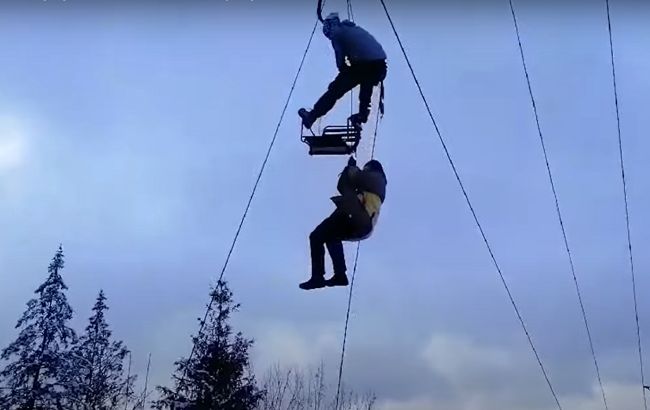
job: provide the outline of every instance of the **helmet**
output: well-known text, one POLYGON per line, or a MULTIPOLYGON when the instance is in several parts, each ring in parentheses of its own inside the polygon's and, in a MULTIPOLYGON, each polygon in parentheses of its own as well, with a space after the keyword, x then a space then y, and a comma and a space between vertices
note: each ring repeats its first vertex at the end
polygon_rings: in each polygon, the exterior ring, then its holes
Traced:
POLYGON ((334 27, 340 24, 340 21, 338 13, 334 12, 328 15, 323 21, 323 26, 322 30, 324 35, 329 38, 334 27))

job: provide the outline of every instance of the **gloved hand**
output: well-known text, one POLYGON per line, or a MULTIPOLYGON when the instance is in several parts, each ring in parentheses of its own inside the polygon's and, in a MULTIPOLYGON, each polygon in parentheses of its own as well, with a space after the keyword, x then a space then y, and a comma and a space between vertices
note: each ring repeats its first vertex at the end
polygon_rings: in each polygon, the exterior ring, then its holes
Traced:
POLYGON ((356 160, 353 156, 350 156, 349 160, 348 161, 348 166, 353 167, 357 165, 356 160))

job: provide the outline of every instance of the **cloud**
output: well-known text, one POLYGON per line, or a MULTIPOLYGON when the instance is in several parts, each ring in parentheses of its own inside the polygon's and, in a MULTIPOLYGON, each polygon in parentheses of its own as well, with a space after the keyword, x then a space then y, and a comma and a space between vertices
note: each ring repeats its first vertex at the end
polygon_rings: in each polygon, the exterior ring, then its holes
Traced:
POLYGON ((425 348, 422 355, 432 370, 456 387, 461 387, 469 384, 473 385, 481 382, 497 373, 501 374, 509 372, 513 365, 513 356, 505 350, 483 346, 461 337, 439 334, 432 336, 425 348))
MULTIPOLYGON (((140 14, 124 13, 118 21, 102 16, 91 24, 63 24, 57 19, 7 19, 0 27, 3 38, 17 38, 4 48, 0 75, 7 107, 22 114, 15 118, 0 110, 0 273, 1 325, 10 330, 42 276, 53 247, 61 240, 70 247, 70 264, 79 263, 66 277, 72 294, 94 296, 98 283, 111 284, 116 332, 134 351, 134 360, 143 363, 152 350, 157 381, 168 383, 174 360, 188 354, 214 266, 220 267, 255 179, 311 24, 312 7, 303 7, 304 20, 285 14, 287 24, 272 37, 256 35, 256 21, 220 14, 233 24, 185 24, 201 16, 193 9, 161 15, 143 26, 140 14), (257 61, 273 61, 266 76, 255 75, 257 61)), ((509 307, 424 110, 382 13, 370 8, 360 14, 394 57, 386 87, 387 113, 380 126, 377 152, 390 175, 390 197, 377 235, 363 246, 345 366, 345 382, 358 391, 375 390, 384 409, 553 410, 554 401, 509 307)), ((602 409, 588 352, 553 208, 506 4, 493 9, 494 14, 428 13, 404 26, 404 33, 443 133, 532 333, 565 407, 602 409)), ((521 12, 554 168, 584 286, 605 382, 631 382, 636 370, 629 287, 618 275, 627 261, 615 124, 602 5, 586 6, 578 22, 521 12)), ((297 138, 296 109, 321 95, 335 71, 328 42, 316 38, 226 275, 238 283, 236 297, 244 307, 238 319, 249 325, 244 335, 256 338, 251 358, 261 374, 272 364, 309 366, 324 361, 329 376, 337 370, 347 292, 343 289, 304 295, 294 285, 306 273, 308 232, 331 207, 327 199, 344 158, 310 158, 297 138)), ((631 203, 639 210, 648 208, 646 124, 647 90, 640 38, 646 38, 648 24, 615 15, 625 112, 631 203)), ((640 408, 640 392, 629 391, 635 406, 623 406, 626 385, 606 385, 612 408, 640 408)), ((344 119, 349 103, 343 100, 325 123, 344 119)), ((371 138, 365 138, 358 154, 368 156, 371 138)), ((634 245, 643 250, 649 237, 639 234, 634 245)), ((649 220, 637 211, 638 233, 649 220)), ((144 365, 133 363, 142 377, 144 365)))
MULTIPOLYGON (((553 410, 558 408, 554 403, 541 404, 533 400, 527 400, 523 396, 517 404, 501 401, 497 398, 488 399, 477 397, 469 390, 467 394, 462 400, 449 401, 431 396, 420 396, 402 400, 379 400, 376 406, 377 410, 482 410, 490 409, 511 410, 553 410)), ((628 409, 637 408, 643 405, 639 386, 619 383, 605 384, 609 408, 615 408, 628 409)), ((591 410, 604 408, 601 394, 598 386, 594 385, 591 394, 587 396, 561 396, 560 401, 563 407, 578 410, 591 410)), ((512 394, 516 394, 514 388, 512 394)))
POLYGON ((394 400, 387 400, 379 402, 377 406, 377 410, 428 410, 432 409, 443 410, 446 408, 445 407, 441 407, 439 403, 436 403, 433 399, 424 397, 400 401, 394 400))
MULTIPOLYGON (((619 383, 604 384, 605 391, 607 398, 609 407, 614 408, 627 409, 640 408, 642 404, 642 393, 639 385, 635 385, 619 383)), ((562 403, 564 407, 576 410, 589 410, 602 408, 604 407, 599 386, 593 385, 591 396, 586 397, 582 396, 571 397, 567 397, 563 399, 562 403)))
MULTIPOLYGON (((423 410, 427 409, 448 410, 551 410, 557 407, 538 370, 530 361, 525 351, 504 346, 496 347, 483 344, 467 337, 454 334, 434 333, 423 345, 420 356, 429 370, 439 377, 437 381, 431 380, 428 387, 428 393, 422 393, 422 389, 411 396, 401 398, 383 397, 379 391, 378 410, 423 410), (440 395, 440 388, 452 394, 440 395)), ((560 402, 564 408, 583 410, 599 409, 604 407, 600 388, 596 382, 582 392, 561 384, 555 386, 560 402)), ((608 404, 613 408, 635 408, 642 404, 640 386, 623 381, 610 379, 604 386, 608 404)))
MULTIPOLYGON (((552 399, 539 378, 539 370, 534 367, 525 352, 505 346, 496 347, 483 344, 462 335, 434 333, 428 340, 421 351, 421 356, 428 367, 446 386, 446 390, 452 394, 442 400, 437 398, 435 405, 421 408, 451 408, 471 410, 506 409, 542 409, 552 399)), ((421 398, 414 406, 421 402, 421 398)), ((431 399, 436 398, 432 394, 431 399)))
POLYGON ((339 346, 338 332, 330 326, 321 326, 300 331, 294 326, 288 323, 277 322, 272 324, 266 324, 256 337, 253 361, 258 372, 262 372, 277 363, 287 367, 296 366, 300 368, 305 368, 318 365, 324 359, 332 354, 339 346))

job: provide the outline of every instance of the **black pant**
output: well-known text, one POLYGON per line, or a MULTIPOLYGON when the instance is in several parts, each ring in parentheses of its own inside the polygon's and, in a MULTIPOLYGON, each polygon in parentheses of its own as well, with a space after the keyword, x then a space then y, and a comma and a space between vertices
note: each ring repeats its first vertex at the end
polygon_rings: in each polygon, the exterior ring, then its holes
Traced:
POLYGON ((354 64, 340 72, 333 81, 329 84, 328 89, 320 98, 313 107, 312 114, 315 119, 322 117, 332 109, 337 101, 341 98, 348 92, 358 85, 360 86, 359 97, 359 113, 366 121, 370 110, 373 87, 377 85, 385 79, 387 73, 387 69, 385 60, 374 61, 354 64))
POLYGON ((319 224, 310 235, 311 258, 312 268, 312 277, 324 277, 325 273, 325 254, 324 245, 326 245, 332 261, 334 274, 345 274, 347 269, 346 266, 342 241, 351 239, 365 234, 368 232, 359 232, 359 228, 355 226, 350 216, 342 212, 337 209, 328 217, 319 224))

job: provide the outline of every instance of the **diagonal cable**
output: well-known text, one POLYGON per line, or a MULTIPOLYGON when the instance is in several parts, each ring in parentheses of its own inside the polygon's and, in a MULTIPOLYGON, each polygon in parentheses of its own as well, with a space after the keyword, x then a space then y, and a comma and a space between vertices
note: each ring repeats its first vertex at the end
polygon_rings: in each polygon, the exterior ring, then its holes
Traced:
POLYGON ((570 268, 576 291, 581 312, 596 373, 605 409, 608 410, 608 406, 596 354, 580 288, 576 274, 573 259, 569 245, 560 207, 557 193, 550 165, 543 135, 540 124, 536 103, 533 92, 524 54, 517 18, 512 0, 509 0, 510 8, 516 33, 519 50, 534 114, 536 124, 548 175, 554 199, 556 211, 561 230, 566 252, 567 252, 570 268))
MULTIPOLYGON (((314 25, 290 89, 272 138, 270 142, 259 172, 253 187, 244 211, 237 229, 228 252, 219 276, 219 282, 223 279, 235 247, 253 200, 277 138, 278 134, 299 77, 301 73, 318 24, 318 19, 314 25)), ((215 296, 212 296, 200 325, 198 336, 194 340, 198 340, 203 330, 209 313, 215 300, 215 296)), ((186 366, 179 384, 179 390, 184 388, 185 379, 187 371, 187 366, 186 366)), ((189 357, 187 361, 190 362, 196 349, 196 343, 194 343, 189 357)))
POLYGON ((469 209, 477 226, 501 281, 526 337, 552 395, 559 410, 563 410, 558 397, 551 383, 547 372, 543 364, 517 305, 494 254, 485 232, 479 220, 460 176, 435 119, 415 73, 412 65, 393 22, 384 0, 380 0, 410 71, 424 104, 446 156, 465 199, 469 209))
POLYGON ((645 382, 641 336, 639 319, 634 263, 633 256, 631 239, 629 211, 626 179, 621 131, 618 94, 616 75, 614 51, 611 21, 609 0, 606 0, 607 21, 608 27, 610 52, 615 108, 617 124, 617 130, 619 153, 625 210, 625 215, 630 268, 633 294, 634 309, 639 362, 644 409, 648 410, 645 388, 645 382))

